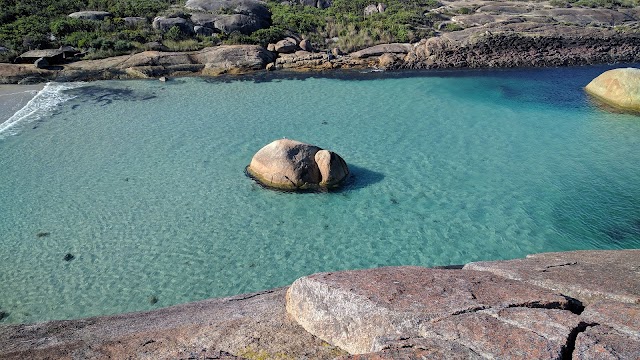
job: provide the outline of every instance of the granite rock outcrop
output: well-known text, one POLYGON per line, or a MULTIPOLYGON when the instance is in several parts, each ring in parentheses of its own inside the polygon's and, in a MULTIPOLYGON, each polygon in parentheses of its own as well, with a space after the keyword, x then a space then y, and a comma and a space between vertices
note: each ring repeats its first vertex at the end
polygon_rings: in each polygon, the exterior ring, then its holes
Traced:
POLYGON ((634 68, 622 68, 607 71, 597 77, 588 84, 585 88, 586 92, 607 104, 620 109, 640 113, 640 69, 634 68))

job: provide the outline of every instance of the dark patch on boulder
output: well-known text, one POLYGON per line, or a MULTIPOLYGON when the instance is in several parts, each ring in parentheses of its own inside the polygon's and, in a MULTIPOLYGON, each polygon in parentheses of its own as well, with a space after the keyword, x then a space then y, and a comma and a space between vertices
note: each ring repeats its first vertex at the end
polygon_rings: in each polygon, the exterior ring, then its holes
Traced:
POLYGON ((47 58, 38 58, 34 63, 35 66, 40 69, 44 69, 48 68, 50 64, 49 63, 46 59, 47 58))

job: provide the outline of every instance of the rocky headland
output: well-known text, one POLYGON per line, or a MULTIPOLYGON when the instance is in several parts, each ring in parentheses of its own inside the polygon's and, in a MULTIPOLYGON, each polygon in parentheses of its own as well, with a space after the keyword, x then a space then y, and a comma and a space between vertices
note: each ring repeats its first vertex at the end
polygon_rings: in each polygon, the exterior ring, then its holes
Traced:
POLYGON ((288 287, 220 299, 207 300, 146 312, 32 324, 0 326, 0 359, 105 359, 109 358, 164 359, 527 359, 635 359, 640 357, 640 250, 615 251, 582 251, 536 254, 523 259, 472 263, 461 266, 430 268, 408 266, 314 274, 299 279, 288 287))
MULTIPOLYGON (((254 45, 221 45, 190 52, 172 52, 156 50, 103 59, 65 62, 56 65, 0 63, 0 83, 22 83, 110 79, 155 78, 163 76, 214 76, 222 74, 235 74, 266 70, 319 71, 333 69, 371 68, 384 70, 413 69, 522 67, 561 66, 640 61, 640 7, 609 9, 604 8, 556 7, 553 1, 529 2, 488 1, 476 0, 466 1, 441 1, 441 6, 431 11, 431 15, 447 14, 439 24, 434 36, 411 43, 381 44, 346 54, 323 43, 324 49, 315 51, 309 40, 293 35, 265 47, 254 45)), ((241 31, 252 24, 257 26, 265 21, 264 9, 252 9, 251 16, 240 14, 213 17, 205 13, 194 14, 197 24, 184 30, 191 32, 207 29, 229 29, 234 26, 241 31)), ((153 27, 172 26, 187 26, 168 19, 156 19, 153 27)))

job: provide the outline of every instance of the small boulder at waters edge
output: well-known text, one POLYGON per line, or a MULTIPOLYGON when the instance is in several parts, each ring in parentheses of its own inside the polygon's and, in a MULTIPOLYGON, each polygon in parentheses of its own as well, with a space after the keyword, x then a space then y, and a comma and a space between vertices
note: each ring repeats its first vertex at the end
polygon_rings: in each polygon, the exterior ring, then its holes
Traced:
POLYGON ((588 84, 585 88, 586 92, 607 104, 620 109, 640 113, 640 69, 634 68, 620 68, 607 71, 597 77, 588 84))
POLYGON ((316 146, 289 139, 279 139, 265 146, 256 153, 247 169, 249 175, 265 186, 283 190, 301 190, 338 187, 345 179, 350 174, 346 162, 336 153, 322 149, 316 146))

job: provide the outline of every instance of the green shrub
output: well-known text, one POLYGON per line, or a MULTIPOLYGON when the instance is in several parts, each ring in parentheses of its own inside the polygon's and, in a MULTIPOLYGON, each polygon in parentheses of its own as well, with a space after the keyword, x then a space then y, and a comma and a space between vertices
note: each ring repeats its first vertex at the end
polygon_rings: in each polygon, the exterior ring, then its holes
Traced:
POLYGON ((457 31, 465 29, 460 25, 456 23, 447 23, 444 28, 444 30, 454 32, 452 31, 457 31))
POLYGON ((187 35, 183 33, 181 29, 177 26, 172 26, 168 31, 163 34, 163 38, 166 40, 175 41, 179 41, 187 39, 187 35))

